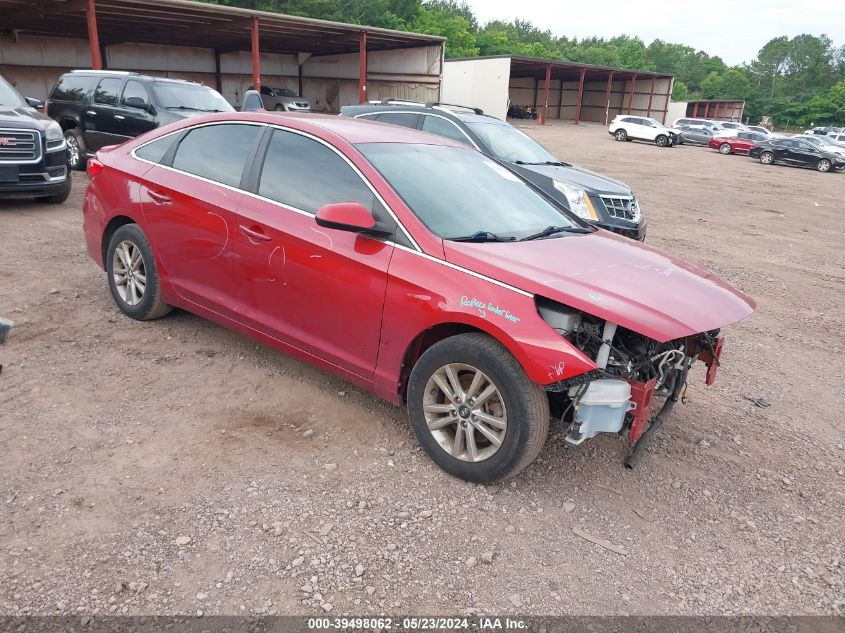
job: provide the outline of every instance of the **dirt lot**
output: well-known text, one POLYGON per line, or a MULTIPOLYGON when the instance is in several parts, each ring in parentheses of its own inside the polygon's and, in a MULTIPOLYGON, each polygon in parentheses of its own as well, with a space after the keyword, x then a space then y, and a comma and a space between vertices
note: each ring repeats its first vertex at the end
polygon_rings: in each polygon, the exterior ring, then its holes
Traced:
POLYGON ((677 407, 636 471, 622 469, 627 440, 602 436, 576 450, 566 447, 556 426, 539 461, 515 480, 493 487, 472 486, 444 475, 417 449, 403 411, 275 351, 181 311, 149 324, 131 321, 118 313, 101 272, 84 253, 80 208, 86 176, 77 173, 73 198, 59 208, 27 202, 0 202, 0 314, 17 322, 0 360, 0 614, 296 613, 498 614, 845 614, 845 432, 845 241, 842 220, 845 174, 819 174, 691 147, 664 149, 641 143, 616 143, 597 125, 525 127, 559 156, 624 180, 634 188, 650 221, 648 242, 701 261, 757 299, 754 317, 728 330, 729 341, 716 385, 705 389, 701 368, 692 377, 686 405, 677 407), (625 549, 624 555, 595 545, 573 533, 574 526, 625 549))

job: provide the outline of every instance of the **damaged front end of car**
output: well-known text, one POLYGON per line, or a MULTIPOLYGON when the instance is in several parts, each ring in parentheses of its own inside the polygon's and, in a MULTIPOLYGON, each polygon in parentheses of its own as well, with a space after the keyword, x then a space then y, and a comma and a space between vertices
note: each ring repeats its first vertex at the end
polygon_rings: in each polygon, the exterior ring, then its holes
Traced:
POLYGON ((571 344, 595 361, 596 369, 546 386, 553 412, 567 426, 566 441, 575 446, 601 433, 627 433, 635 448, 625 461, 626 468, 633 468, 639 460, 647 443, 678 401, 683 399, 690 367, 700 359, 707 367, 705 383, 710 386, 715 379, 724 340, 717 329, 660 342, 621 326, 551 300, 537 297, 537 309, 543 320, 571 344), (656 416, 650 416, 655 396, 666 400, 656 416))

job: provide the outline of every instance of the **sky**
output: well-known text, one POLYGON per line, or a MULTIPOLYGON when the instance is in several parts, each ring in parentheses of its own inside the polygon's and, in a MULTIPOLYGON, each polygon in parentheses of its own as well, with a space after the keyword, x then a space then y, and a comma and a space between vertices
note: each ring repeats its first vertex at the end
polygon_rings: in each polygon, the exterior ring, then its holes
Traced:
POLYGON ((482 25, 491 20, 525 20, 544 30, 569 37, 610 36, 626 34, 639 37, 647 44, 656 39, 687 45, 720 57, 730 66, 753 60, 761 47, 772 38, 782 35, 794 36, 802 33, 827 34, 837 47, 845 44, 845 0, 816 0, 809 4, 796 0, 648 0, 466 0, 482 25))

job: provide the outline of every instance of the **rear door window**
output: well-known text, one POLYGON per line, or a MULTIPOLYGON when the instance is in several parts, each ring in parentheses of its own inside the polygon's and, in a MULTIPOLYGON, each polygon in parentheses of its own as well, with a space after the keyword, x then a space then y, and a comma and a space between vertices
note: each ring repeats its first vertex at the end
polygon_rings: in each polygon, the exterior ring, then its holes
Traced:
POLYGON ((443 137, 451 139, 469 146, 469 142, 465 134, 452 122, 440 117, 429 115, 425 115, 423 118, 422 130, 443 137))
POLYGON ((239 187, 245 165, 261 127, 256 125, 236 124, 221 124, 199 127, 191 130, 181 141, 173 159, 173 168, 233 187, 239 187))
POLYGON ((50 98, 54 100, 74 102, 78 102, 82 101, 93 79, 91 76, 64 75, 59 80, 54 89, 50 98))
POLYGON ((381 113, 377 117, 373 117, 380 122, 416 129, 419 121, 420 115, 415 113, 381 113))
POLYGON ((136 157, 155 163, 160 163, 168 151, 179 136, 179 134, 171 134, 146 144, 134 151, 136 157))

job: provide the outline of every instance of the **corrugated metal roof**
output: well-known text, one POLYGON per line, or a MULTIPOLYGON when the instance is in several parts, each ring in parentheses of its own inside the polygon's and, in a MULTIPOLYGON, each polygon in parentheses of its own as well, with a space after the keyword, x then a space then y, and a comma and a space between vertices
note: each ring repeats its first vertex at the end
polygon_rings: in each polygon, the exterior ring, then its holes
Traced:
MULTIPOLYGON (((327 21, 185 0, 95 0, 99 36, 103 45, 130 42, 212 48, 222 51, 249 50, 252 18, 259 17, 260 45, 262 52, 326 55, 357 52, 360 33, 367 32, 368 51, 436 45, 445 41, 442 37, 327 21)), ((0 0, 0 29, 40 35, 87 38, 86 0, 0 0)))

